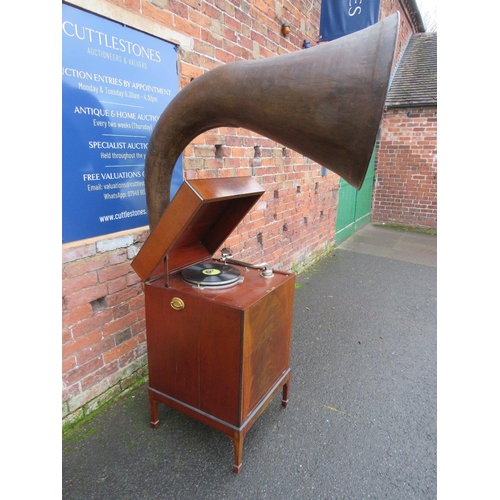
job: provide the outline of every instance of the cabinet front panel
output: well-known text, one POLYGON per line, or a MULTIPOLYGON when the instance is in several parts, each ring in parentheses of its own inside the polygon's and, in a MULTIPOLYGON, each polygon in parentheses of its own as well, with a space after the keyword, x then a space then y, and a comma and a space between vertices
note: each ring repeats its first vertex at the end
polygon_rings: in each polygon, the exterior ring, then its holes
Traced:
POLYGON ((169 303, 177 295, 169 289, 146 285, 145 289, 146 307, 146 328, 150 387, 166 395, 181 401, 195 408, 199 408, 199 363, 198 359, 199 343, 198 333, 200 328, 200 318, 196 315, 187 315, 180 311, 175 311, 169 303))
POLYGON ((197 297, 157 284, 146 284, 146 325, 150 387, 217 418, 237 426, 240 422, 242 312, 238 309, 228 307, 202 297, 197 297), (175 297, 182 299, 185 307, 181 310, 174 310, 169 302, 175 297))
POLYGON ((241 366, 241 344, 242 314, 240 310, 219 305, 210 304, 210 308, 205 308, 202 314, 199 339, 200 351, 200 409, 205 412, 236 426, 240 424, 241 366))

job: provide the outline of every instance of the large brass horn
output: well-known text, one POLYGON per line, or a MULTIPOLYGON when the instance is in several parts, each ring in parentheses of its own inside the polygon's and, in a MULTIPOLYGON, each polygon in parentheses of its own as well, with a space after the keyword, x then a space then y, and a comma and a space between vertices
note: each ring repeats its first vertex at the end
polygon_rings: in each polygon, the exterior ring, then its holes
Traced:
POLYGON ((146 198, 150 228, 154 228, 170 201, 170 184, 175 163, 187 145, 200 134, 216 127, 242 127, 269 138, 300 153, 341 176, 359 190, 364 179, 376 138, 389 83, 399 25, 399 14, 394 14, 367 28, 344 37, 305 50, 264 59, 236 62, 218 67, 197 78, 180 91, 163 112, 153 131, 148 148, 145 167, 146 198))

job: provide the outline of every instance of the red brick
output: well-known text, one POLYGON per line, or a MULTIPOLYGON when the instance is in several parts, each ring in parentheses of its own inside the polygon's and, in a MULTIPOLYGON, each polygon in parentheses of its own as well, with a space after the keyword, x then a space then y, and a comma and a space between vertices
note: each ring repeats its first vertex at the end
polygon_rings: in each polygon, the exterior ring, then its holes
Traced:
POLYGON ((112 309, 106 309, 104 310, 84 319, 75 325, 72 329, 73 336, 75 339, 90 332, 97 329, 101 329, 106 324, 113 320, 113 313, 112 309))
POLYGON ((118 278, 113 280, 107 281, 108 289, 108 295, 111 295, 123 290, 127 288, 128 286, 126 276, 122 276, 118 278))
POLYGON ((96 254, 96 248, 95 244, 89 244, 81 246, 67 248, 63 248, 62 253, 62 260, 63 264, 71 262, 77 260, 93 256, 96 254))
POLYGON ((137 338, 133 337, 128 340, 115 347, 104 353, 104 359, 106 364, 112 362, 116 360, 134 348, 138 345, 137 338))
POLYGON ((102 332, 105 337, 113 334, 117 332, 125 329, 133 324, 137 317, 135 312, 131 312, 131 313, 125 316, 115 320, 109 322, 103 326, 102 332))
POLYGON ((65 265, 65 273, 68 278, 79 276, 101 269, 107 266, 108 262, 108 254, 100 254, 93 257, 73 262, 65 265))
POLYGON ((165 10, 160 9, 156 7, 149 2, 143 2, 142 9, 144 16, 158 22, 167 27, 173 27, 173 14, 165 10))
POLYGON ((66 327, 63 327, 62 330, 62 343, 64 344, 73 340, 73 335, 72 337, 71 329, 66 327))
MULTIPOLYGON (((195 41, 194 46, 194 50, 199 53, 203 54, 210 57, 214 57, 215 53, 215 48, 212 44, 200 41, 195 41)), ((182 68, 183 73, 189 76, 194 75, 195 78, 204 72, 200 68, 196 68, 183 63, 182 68), (189 75, 186 71, 190 69, 189 68, 193 69, 192 70, 189 75)))
POLYGON ((116 372, 119 367, 118 363, 115 362, 110 364, 106 364, 98 369, 93 371, 86 378, 82 378, 81 382, 82 390, 85 391, 97 385, 103 380, 111 375, 116 372))
POLYGON ((127 249, 125 248, 121 248, 117 250, 113 252, 112 252, 108 255, 109 265, 113 266, 122 263, 126 261, 128 257, 127 254, 127 249))
POLYGON ((79 382, 74 384, 68 387, 63 388, 62 395, 62 402, 67 402, 70 398, 78 396, 81 392, 80 386, 79 382))
POLYGON ((69 386, 82 380, 90 374, 102 367, 104 363, 102 357, 99 357, 88 362, 70 371, 63 376, 63 383, 69 386))
POLYGON ((97 329, 84 335, 82 335, 73 341, 63 345, 62 351, 63 355, 63 359, 68 357, 87 347, 91 346, 101 340, 102 336, 100 329, 97 329))
POLYGON ((77 364, 76 361, 76 357, 75 359, 74 355, 63 360, 62 367, 62 372, 63 374, 68 372, 75 368, 77 364))
POLYGON ((99 270, 98 273, 98 278, 100 283, 104 283, 111 280, 124 276, 129 273, 134 271, 132 270, 129 260, 120 264, 112 266, 107 267, 99 270))
POLYGON ((62 285, 62 292, 63 296, 68 295, 77 291, 91 287, 97 284, 97 272, 87 273, 87 274, 68 279, 63 280, 62 285))
POLYGON ((95 300, 106 296, 107 292, 107 288, 106 284, 102 284, 91 288, 75 292, 75 293, 66 296, 65 299, 66 306, 68 310, 82 305, 87 304, 95 300))
POLYGON ((186 35, 191 36, 195 38, 200 39, 201 28, 196 25, 188 20, 177 15, 173 15, 173 25, 175 29, 185 34, 186 35))
POLYGON ((73 308, 67 311, 63 311, 62 322, 62 326, 71 326, 84 319, 88 317, 92 314, 92 309, 91 305, 87 303, 81 306, 73 308))
POLYGON ((174 14, 175 14, 184 18, 188 18, 188 13, 190 10, 186 4, 177 0, 169 0, 168 6, 168 10, 174 14))
POLYGON ((90 346, 82 349, 76 353, 76 358, 79 364, 83 364, 90 361, 92 359, 100 356, 107 351, 115 347, 115 343, 113 337, 107 337, 109 338, 102 339, 98 342, 94 343, 90 346))

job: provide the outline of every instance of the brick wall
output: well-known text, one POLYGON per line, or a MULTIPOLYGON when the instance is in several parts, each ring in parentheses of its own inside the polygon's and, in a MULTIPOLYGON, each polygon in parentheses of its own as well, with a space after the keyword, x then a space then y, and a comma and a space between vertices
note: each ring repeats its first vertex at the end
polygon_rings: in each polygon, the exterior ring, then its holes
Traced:
POLYGON ((62 286, 63 304, 62 335, 63 381, 63 417, 70 419, 80 418, 140 380, 146 373, 146 356, 144 303, 141 283, 130 267, 130 262, 147 235, 147 231, 138 233, 112 237, 89 242, 64 245, 62 254, 63 266, 62 286))
MULTIPOLYGON (((68 423, 91 412, 107 401, 141 381, 147 375, 143 287, 129 264, 148 235, 147 227, 132 231, 63 245, 62 299, 63 321, 63 423, 68 423)), ((225 243, 239 260, 266 261, 275 269, 299 271, 332 249, 334 244, 337 206, 338 175, 330 173, 323 177, 319 165, 273 141, 243 129, 220 128, 197 137, 184 151, 183 167, 186 179, 246 175, 252 175, 265 188, 265 193, 254 209, 225 243)), ((175 42, 181 41, 178 56, 180 88, 184 87, 194 78, 220 65, 239 60, 265 58, 301 49, 304 39, 314 45, 319 36, 320 0, 121 0, 70 0, 71 4, 142 30, 175 42), (283 21, 291 26, 291 33, 285 38, 280 32, 283 21)), ((398 9, 398 3, 393 0, 382 0, 385 15, 398 9)))
POLYGON ((389 109, 383 116, 379 145, 377 154, 376 173, 372 214, 372 222, 393 224, 425 229, 437 229, 437 124, 436 107, 422 108, 389 109))

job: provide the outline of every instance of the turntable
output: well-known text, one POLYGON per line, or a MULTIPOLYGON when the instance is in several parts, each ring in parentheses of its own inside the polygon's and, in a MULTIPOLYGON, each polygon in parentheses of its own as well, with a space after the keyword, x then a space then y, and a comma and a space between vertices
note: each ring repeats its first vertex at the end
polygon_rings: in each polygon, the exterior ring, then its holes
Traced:
POLYGON ((236 283, 241 280, 241 275, 238 269, 230 265, 213 263, 200 263, 186 268, 181 271, 181 275, 185 281, 200 286, 221 287, 229 286, 236 283))
POLYGON ((223 248, 219 257, 214 255, 262 195, 264 191, 256 181, 249 177, 185 181, 133 261, 132 266, 144 283, 149 377, 149 397, 152 428, 159 427, 158 403, 162 403, 225 433, 232 439, 234 450, 233 472, 241 469, 244 437, 256 420, 278 393, 282 390, 282 407, 287 405, 290 374, 290 348, 295 276, 291 274, 272 270, 266 263, 255 264, 234 260, 229 248, 223 248))

